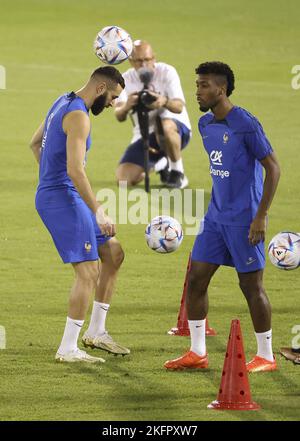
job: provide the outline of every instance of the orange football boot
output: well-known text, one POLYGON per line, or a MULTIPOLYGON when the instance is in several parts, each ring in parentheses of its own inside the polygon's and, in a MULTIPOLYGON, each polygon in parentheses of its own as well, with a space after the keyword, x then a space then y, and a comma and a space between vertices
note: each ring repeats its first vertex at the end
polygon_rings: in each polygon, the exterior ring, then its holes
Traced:
POLYGON ((253 372, 260 372, 273 371, 277 369, 277 366, 275 358, 274 358, 273 362, 272 362, 261 357, 256 355, 251 361, 246 364, 247 371, 250 373, 253 372))
POLYGON ((195 353, 191 351, 189 351, 182 356, 176 359, 165 362, 164 367, 170 370, 175 370, 196 369, 200 369, 207 368, 208 366, 208 358, 207 354, 203 356, 200 356, 195 353))

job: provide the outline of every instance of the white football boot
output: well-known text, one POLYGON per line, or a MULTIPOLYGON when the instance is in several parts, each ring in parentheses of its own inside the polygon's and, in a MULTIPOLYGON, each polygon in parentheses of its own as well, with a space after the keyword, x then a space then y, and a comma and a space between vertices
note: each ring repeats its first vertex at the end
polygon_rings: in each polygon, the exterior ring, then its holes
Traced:
POLYGON ((82 340, 84 346, 87 347, 100 349, 106 351, 115 355, 126 355, 130 354, 130 350, 127 348, 115 342, 111 336, 106 332, 100 336, 98 336, 94 338, 91 337, 86 333, 83 335, 82 340))
POLYGON ((77 349, 64 354, 60 354, 57 352, 55 356, 55 360, 59 362, 79 362, 96 363, 100 363, 98 362, 104 363, 105 361, 103 358, 91 356, 84 351, 79 349, 77 349))

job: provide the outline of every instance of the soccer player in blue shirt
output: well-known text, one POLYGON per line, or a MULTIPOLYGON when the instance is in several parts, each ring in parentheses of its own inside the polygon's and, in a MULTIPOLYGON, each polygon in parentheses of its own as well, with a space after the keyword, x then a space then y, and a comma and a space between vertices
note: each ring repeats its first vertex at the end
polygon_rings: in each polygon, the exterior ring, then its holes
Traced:
POLYGON ((272 349, 271 307, 263 285, 263 272, 265 264, 264 242, 267 223, 267 214, 277 187, 280 175, 280 170, 276 157, 259 121, 246 110, 232 104, 229 97, 234 89, 234 74, 229 66, 221 62, 207 62, 199 65, 196 71, 197 99, 201 112, 208 112, 199 119, 199 130, 210 161, 209 169, 213 182, 211 200, 192 251, 186 305, 191 338, 191 349, 181 357, 165 362, 165 368, 173 370, 208 368, 208 359, 205 340, 205 318, 208 312, 208 297, 207 290, 212 277, 220 265, 236 267, 240 287, 247 301, 255 332, 258 348, 256 356, 246 365, 249 372, 270 371, 277 369, 272 349), (265 171, 265 178, 263 181, 263 167, 265 171))
POLYGON ((64 263, 71 263, 75 273, 75 279, 71 290, 67 320, 63 337, 55 357, 57 361, 74 362, 103 362, 103 358, 93 357, 78 348, 77 342, 89 304, 90 295, 95 289, 95 297, 90 324, 82 340, 85 347, 98 348, 116 354, 126 355, 131 351, 115 342, 105 329, 105 321, 118 271, 124 256, 121 246, 115 237, 115 226, 112 221, 104 212, 93 192, 85 171, 86 156, 91 145, 89 109, 96 116, 106 108, 111 106, 114 99, 118 97, 124 88, 124 79, 116 68, 108 66, 96 69, 87 82, 80 90, 62 95, 54 102, 45 119, 33 136, 30 146, 39 164, 39 183, 36 195, 36 208, 42 220, 47 228, 64 263), (101 276, 99 279, 99 256, 101 260, 101 276))

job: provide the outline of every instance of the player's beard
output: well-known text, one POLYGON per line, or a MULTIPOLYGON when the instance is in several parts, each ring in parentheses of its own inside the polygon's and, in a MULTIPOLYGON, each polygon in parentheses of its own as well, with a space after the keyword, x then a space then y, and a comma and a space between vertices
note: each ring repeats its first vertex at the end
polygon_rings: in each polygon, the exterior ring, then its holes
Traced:
POLYGON ((95 100, 91 107, 91 112, 92 110, 93 115, 98 115, 103 111, 106 106, 107 98, 107 92, 104 93, 97 98, 95 100))
POLYGON ((200 111, 205 112, 209 111, 210 109, 210 107, 208 107, 200 105, 199 107, 200 111))
POLYGON ((199 107, 200 111, 204 112, 208 112, 210 109, 213 113, 215 107, 219 104, 219 101, 216 97, 215 99, 211 99, 206 102, 206 104, 200 104, 199 102, 199 107))

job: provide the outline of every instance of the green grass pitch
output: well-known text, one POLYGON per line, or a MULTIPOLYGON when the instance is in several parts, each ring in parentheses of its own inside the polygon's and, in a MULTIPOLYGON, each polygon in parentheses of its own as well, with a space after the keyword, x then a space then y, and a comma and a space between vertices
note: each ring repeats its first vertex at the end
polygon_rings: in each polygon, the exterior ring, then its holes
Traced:
MULTIPOLYGON (((162 368, 165 359, 178 355, 189 346, 189 338, 167 336, 167 332, 176 322, 188 256, 194 237, 186 236, 180 249, 173 255, 158 255, 147 249, 144 240, 144 225, 119 225, 118 235, 126 254, 108 320, 108 329, 114 337, 131 348, 132 354, 124 359, 106 355, 107 362, 104 366, 56 365, 53 359, 65 325, 68 294, 73 275, 71 268, 63 266, 51 241, 34 208, 34 199, 38 169, 28 146, 31 135, 43 118, 49 106, 60 93, 80 87, 98 63, 92 52, 92 42, 98 29, 110 24, 117 24, 130 32, 134 39, 146 39, 152 43, 158 59, 174 65, 180 74, 193 127, 193 139, 184 154, 185 168, 192 188, 204 188, 208 195, 211 186, 207 158, 197 131, 198 108, 195 98, 195 66, 206 60, 220 59, 231 65, 236 75, 236 89, 232 98, 233 102, 246 108, 260 119, 281 163, 282 175, 278 191, 270 212, 267 242, 280 230, 300 231, 299 184, 299 113, 300 91, 291 87, 292 67, 299 63, 298 1, 243 1, 235 0, 207 2, 202 0, 128 1, 32 0, 0 1, 0 64, 6 68, 7 89, 0 91, 1 199, 0 233, 1 254, 0 277, 0 325, 6 328, 7 348, 0 351, 1 395, 0 420, 298 420, 300 415, 299 368, 278 358, 279 370, 273 373, 253 375, 250 379, 252 396, 263 408, 257 412, 217 412, 205 408, 217 396, 231 319, 241 319, 246 358, 255 353, 256 345, 249 314, 233 269, 221 268, 211 283, 209 321, 219 334, 207 341, 211 367, 205 372, 169 373, 162 368)), ((114 168, 131 135, 130 123, 117 123, 111 110, 93 121, 93 146, 88 159, 88 174, 95 191, 108 187, 116 190, 114 168)), ((300 324, 299 305, 300 270, 289 272, 279 271, 268 262, 265 273, 265 286, 273 307, 274 350, 291 343, 293 325, 300 324)), ((126 62, 120 66, 121 72, 129 68, 126 62)), ((152 177, 152 184, 158 184, 158 177, 152 177)))

